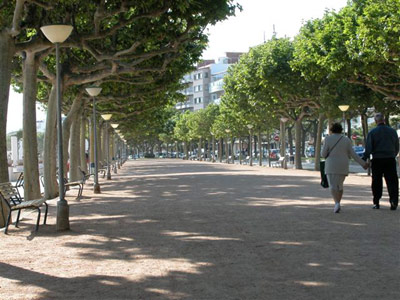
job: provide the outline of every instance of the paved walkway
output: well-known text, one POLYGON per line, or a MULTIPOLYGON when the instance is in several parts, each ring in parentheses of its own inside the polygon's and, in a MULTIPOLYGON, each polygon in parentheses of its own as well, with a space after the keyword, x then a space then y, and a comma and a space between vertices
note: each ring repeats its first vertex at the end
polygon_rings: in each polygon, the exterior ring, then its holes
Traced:
POLYGON ((35 233, 33 215, 23 220, 19 228, 10 227, 9 235, 0 234, 0 299, 272 299, 399 299, 400 262, 399 211, 390 212, 386 192, 379 211, 370 210, 370 177, 351 175, 346 181, 343 211, 334 215, 332 202, 327 191, 320 187, 318 173, 310 171, 277 169, 164 159, 128 161, 111 182, 101 179, 102 195, 91 194, 91 186, 86 185, 83 198, 78 201, 69 196, 71 232, 55 233, 55 203, 51 203, 48 224, 35 233))

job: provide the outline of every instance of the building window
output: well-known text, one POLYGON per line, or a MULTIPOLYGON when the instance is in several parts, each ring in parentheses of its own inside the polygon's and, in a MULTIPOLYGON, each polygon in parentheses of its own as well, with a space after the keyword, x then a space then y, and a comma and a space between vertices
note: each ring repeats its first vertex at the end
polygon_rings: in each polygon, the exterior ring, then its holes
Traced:
POLYGON ((201 79, 202 77, 202 73, 198 73, 194 75, 194 79, 197 80, 201 79))
POLYGON ((194 91, 197 92, 202 91, 202 85, 199 85, 194 87, 194 91))
POLYGON ((208 78, 208 72, 203 73, 205 74, 205 78, 208 78))
POLYGON ((202 103, 202 97, 198 97, 194 98, 194 104, 198 104, 202 103))

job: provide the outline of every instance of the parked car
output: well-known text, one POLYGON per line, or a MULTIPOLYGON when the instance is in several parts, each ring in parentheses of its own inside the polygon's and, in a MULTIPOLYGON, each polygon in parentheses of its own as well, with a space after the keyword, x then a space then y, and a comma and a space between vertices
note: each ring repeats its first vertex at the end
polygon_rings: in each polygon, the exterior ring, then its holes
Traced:
POLYGON ((280 150, 278 149, 271 149, 270 152, 269 157, 272 159, 277 159, 277 161, 280 157, 280 150))
POLYGON ((363 146, 353 146, 354 151, 355 151, 358 156, 363 157, 365 150, 363 146))

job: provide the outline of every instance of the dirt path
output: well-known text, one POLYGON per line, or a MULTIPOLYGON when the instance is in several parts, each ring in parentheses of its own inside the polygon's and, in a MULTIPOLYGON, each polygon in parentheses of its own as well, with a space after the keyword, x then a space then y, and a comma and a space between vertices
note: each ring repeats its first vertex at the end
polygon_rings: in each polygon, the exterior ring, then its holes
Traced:
POLYGON ((332 202, 327 191, 319 187, 317 172, 276 169, 172 160, 128 161, 112 181, 101 180, 102 194, 93 196, 90 185, 86 185, 82 199, 78 201, 69 196, 71 232, 55 233, 55 203, 51 203, 48 224, 35 233, 33 215, 23 220, 18 228, 11 226, 7 237, 0 231, 0 299, 216 299, 360 299, 400 299, 400 260, 399 211, 390 211, 386 193, 379 211, 371 210, 370 178, 351 175, 346 181, 342 212, 334 215, 332 202))

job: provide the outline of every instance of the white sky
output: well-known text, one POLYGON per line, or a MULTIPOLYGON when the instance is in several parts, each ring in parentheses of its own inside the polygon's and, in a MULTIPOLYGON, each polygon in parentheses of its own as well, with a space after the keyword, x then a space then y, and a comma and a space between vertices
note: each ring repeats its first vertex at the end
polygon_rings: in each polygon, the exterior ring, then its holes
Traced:
POLYGON ((203 59, 215 59, 224 56, 224 52, 247 52, 249 48, 263 43, 264 39, 268 40, 272 37, 274 24, 277 37, 293 37, 298 33, 303 21, 322 17, 326 8, 331 9, 339 10, 347 4, 347 0, 247 0, 237 0, 241 5, 243 10, 227 20, 209 28, 209 47, 203 54, 203 59))
MULTIPOLYGON (((203 54, 203 59, 216 59, 223 56, 225 52, 247 52, 249 48, 262 43, 264 39, 268 40, 272 37, 274 24, 277 37, 294 37, 298 32, 302 24, 302 22, 313 18, 321 18, 326 8, 338 10, 346 5, 347 0, 253 0, 237 0, 243 7, 242 12, 238 12, 235 17, 232 17, 225 21, 209 28, 209 47, 203 54)), ((22 128, 22 95, 16 93, 11 90, 8 112, 7 128, 7 132, 15 131, 22 128)), ((46 114, 41 110, 37 108, 37 120, 43 120, 46 114)))

